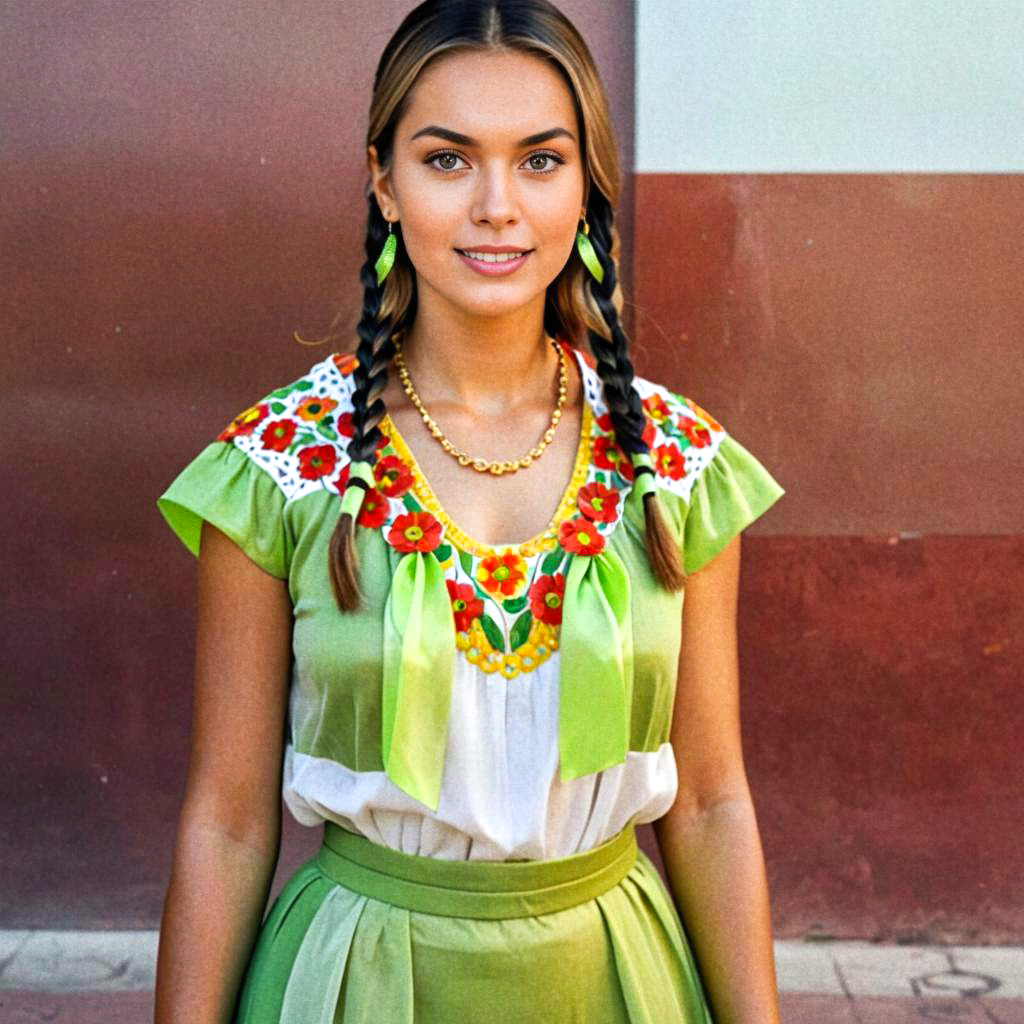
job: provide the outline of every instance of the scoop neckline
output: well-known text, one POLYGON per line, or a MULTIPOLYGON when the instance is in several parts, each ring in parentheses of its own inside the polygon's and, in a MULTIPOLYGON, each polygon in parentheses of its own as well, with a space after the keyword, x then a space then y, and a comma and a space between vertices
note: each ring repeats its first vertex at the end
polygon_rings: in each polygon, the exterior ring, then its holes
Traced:
POLYGON ((378 425, 397 454, 409 467, 414 479, 412 489, 428 511, 443 524, 446 539, 459 549, 471 555, 484 556, 512 551, 525 558, 553 548, 557 542, 559 527, 575 507, 578 493, 589 473, 592 451, 593 429, 596 419, 587 391, 583 367, 579 367, 579 357, 574 347, 566 345, 576 362, 581 381, 582 400, 580 434, 572 471, 552 517, 542 530, 523 541, 499 544, 492 544, 479 540, 461 528, 443 506, 414 454, 387 410, 378 425))

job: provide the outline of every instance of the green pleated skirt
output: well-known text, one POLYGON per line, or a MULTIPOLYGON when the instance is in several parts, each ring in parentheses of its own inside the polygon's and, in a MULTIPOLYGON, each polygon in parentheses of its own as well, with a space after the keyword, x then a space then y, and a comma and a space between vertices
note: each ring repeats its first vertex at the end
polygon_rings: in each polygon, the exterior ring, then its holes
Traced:
POLYGON ((320 851, 291 875, 264 920, 239 994, 235 1024, 506 1024, 711 1024, 711 1018, 692 955, 669 894, 651 861, 638 847, 633 826, 594 849, 559 859, 540 861, 453 861, 407 854, 376 844, 328 821, 320 851))

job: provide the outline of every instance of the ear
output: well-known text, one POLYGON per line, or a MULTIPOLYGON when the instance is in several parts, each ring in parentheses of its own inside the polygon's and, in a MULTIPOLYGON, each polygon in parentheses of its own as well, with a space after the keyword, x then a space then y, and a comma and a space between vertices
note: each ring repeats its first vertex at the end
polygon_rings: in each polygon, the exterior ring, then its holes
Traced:
POLYGON ((397 220, 397 205, 392 191, 390 169, 382 169, 375 145, 370 145, 367 150, 368 166, 371 177, 371 185, 379 207, 386 219, 392 221, 397 220))

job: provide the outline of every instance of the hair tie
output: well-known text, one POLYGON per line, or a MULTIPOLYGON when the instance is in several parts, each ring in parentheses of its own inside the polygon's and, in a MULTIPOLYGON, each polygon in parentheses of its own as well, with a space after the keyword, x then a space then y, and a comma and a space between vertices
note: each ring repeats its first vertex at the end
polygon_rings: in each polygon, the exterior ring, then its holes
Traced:
POLYGON ((631 454, 630 458, 633 465, 635 474, 634 489, 642 500, 647 494, 655 494, 657 489, 656 478, 656 473, 651 455, 645 452, 631 454))
POLYGON ((372 486, 374 482, 373 470, 370 464, 364 460, 354 460, 349 465, 349 474, 348 483, 341 500, 341 515, 348 513, 354 521, 359 515, 367 492, 372 486))

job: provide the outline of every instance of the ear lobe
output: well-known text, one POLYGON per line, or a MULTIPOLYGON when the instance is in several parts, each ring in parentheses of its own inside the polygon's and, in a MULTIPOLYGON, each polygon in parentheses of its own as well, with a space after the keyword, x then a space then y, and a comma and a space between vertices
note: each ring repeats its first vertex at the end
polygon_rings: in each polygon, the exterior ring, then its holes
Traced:
POLYGON ((389 205, 393 203, 390 186, 390 171, 381 167, 377 150, 374 145, 369 145, 367 151, 367 160, 368 168, 371 178, 371 186, 376 197, 378 205, 382 211, 389 205))

